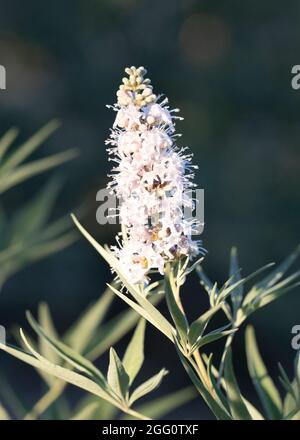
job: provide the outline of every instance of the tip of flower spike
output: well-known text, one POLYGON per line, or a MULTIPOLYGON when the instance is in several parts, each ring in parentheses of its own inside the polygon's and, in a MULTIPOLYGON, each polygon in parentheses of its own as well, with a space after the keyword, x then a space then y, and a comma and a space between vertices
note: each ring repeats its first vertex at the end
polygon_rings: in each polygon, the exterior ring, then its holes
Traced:
POLYGON ((151 80, 148 78, 144 78, 147 72, 145 68, 141 66, 137 68, 134 66, 125 68, 125 72, 129 77, 124 77, 117 93, 118 104, 123 106, 127 106, 131 104, 142 107, 151 103, 155 102, 157 98, 155 94, 153 94, 153 88, 151 84, 151 80))

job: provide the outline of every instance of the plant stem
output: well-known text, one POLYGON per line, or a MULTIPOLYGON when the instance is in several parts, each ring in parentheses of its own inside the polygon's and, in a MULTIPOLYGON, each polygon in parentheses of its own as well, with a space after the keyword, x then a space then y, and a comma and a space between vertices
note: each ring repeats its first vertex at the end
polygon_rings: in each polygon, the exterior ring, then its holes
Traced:
POLYGON ((132 409, 128 408, 124 408, 123 411, 132 416, 140 420, 152 420, 152 419, 132 409))
POLYGON ((204 364, 202 359, 201 355, 197 349, 193 354, 193 356, 196 362, 198 368, 199 374, 199 376, 202 381, 208 388, 211 392, 213 391, 213 387, 211 382, 209 378, 204 364))
MULTIPOLYGON (((199 351, 197 349, 193 354, 193 356, 196 362, 198 368, 198 372, 199 376, 203 383, 207 386, 210 391, 214 391, 213 390, 212 384, 208 376, 206 369, 199 351)), ((176 288, 174 292, 174 297, 177 304, 184 316, 186 316, 181 300, 180 295, 180 287, 178 281, 178 275, 177 278, 176 288)), ((187 358, 189 360, 190 360, 188 356, 187 358)))

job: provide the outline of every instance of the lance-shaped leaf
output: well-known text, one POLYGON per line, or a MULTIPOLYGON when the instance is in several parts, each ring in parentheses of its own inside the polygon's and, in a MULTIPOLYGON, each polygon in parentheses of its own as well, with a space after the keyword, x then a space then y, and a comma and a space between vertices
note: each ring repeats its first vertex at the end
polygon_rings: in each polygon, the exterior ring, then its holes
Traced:
POLYGON ((83 371, 94 379, 100 384, 105 387, 105 380, 101 372, 89 361, 69 347, 65 344, 53 338, 46 334, 44 330, 42 329, 29 312, 28 311, 26 315, 30 324, 39 336, 44 338, 47 343, 64 359, 80 371, 83 371))
POLYGON ((187 257, 183 265, 180 269, 178 275, 180 282, 184 282, 187 275, 189 274, 199 267, 204 258, 202 255, 201 257, 196 260, 190 267, 187 267, 190 260, 189 257, 187 257))
MULTIPOLYGON (((260 268, 249 275, 243 278, 242 278, 236 282, 232 283, 231 279, 227 280, 227 281, 219 292, 218 298, 218 302, 222 301, 238 288, 242 287, 242 286, 256 276, 269 268, 274 265, 274 263, 270 263, 260 268)), ((237 275, 235 273, 235 275, 233 277, 237 275)))
POLYGON ((130 406, 137 400, 148 394, 153 391, 160 385, 163 378, 166 374, 168 374, 167 370, 163 369, 161 371, 146 381, 135 389, 132 393, 129 399, 129 404, 130 406))
MULTIPOLYGON (((291 397, 294 402, 294 404, 297 404, 297 400, 298 400, 297 394, 295 388, 296 383, 290 382, 290 381, 286 372, 281 364, 279 363, 278 365, 280 373, 279 377, 279 381, 280 381, 287 394, 290 394, 291 397)), ((284 410, 284 414, 286 415, 286 413, 284 410)))
POLYGON ((179 301, 179 286, 176 285, 176 281, 170 264, 167 263, 165 273, 165 293, 169 311, 176 326, 183 347, 186 345, 187 335, 189 328, 187 320, 183 312, 180 308, 176 300, 176 296, 179 301))
POLYGON ((144 346, 145 324, 145 320, 141 319, 128 346, 124 355, 123 361, 123 365, 129 377, 129 384, 131 385, 139 372, 143 364, 144 360, 144 346))
MULTIPOLYGON (((189 386, 182 389, 152 400, 136 407, 136 410, 141 413, 152 419, 157 419, 161 420, 165 415, 171 413, 171 412, 196 398, 197 394, 196 390, 193 386, 189 386)), ((122 416, 122 420, 134 419, 134 417, 126 414, 127 415, 122 416)))
POLYGON ((226 325, 210 332, 204 335, 199 337, 192 347, 191 349, 191 353, 192 353, 196 350, 206 345, 216 341, 222 338, 231 334, 235 333, 238 329, 228 329, 228 325, 226 325))
POLYGON ((18 135, 19 131, 16 127, 13 127, 10 129, 1 137, 0 142, 0 162, 2 162, 4 156, 18 135))
POLYGON ((223 404, 219 400, 212 392, 212 390, 208 389, 206 385, 201 381, 191 365, 186 358, 182 353, 177 345, 175 345, 179 357, 185 369, 197 390, 200 394, 218 420, 232 420, 231 416, 223 404))
POLYGON ((196 267, 196 271, 200 279, 200 283, 204 288, 209 295, 210 293, 213 288, 214 284, 209 278, 204 271, 201 265, 200 265, 196 267))
POLYGON ((109 366, 107 376, 107 381, 111 388, 115 393, 121 400, 125 400, 127 393, 129 385, 129 377, 122 363, 117 354, 112 347, 110 350, 109 366))
POLYGON ((120 407, 119 403, 114 399, 95 382, 92 380, 78 373, 76 373, 66 368, 53 364, 32 349, 24 335, 22 334, 25 341, 26 345, 32 354, 29 354, 17 348, 8 345, 0 344, 0 349, 6 352, 28 364, 36 368, 39 368, 46 373, 51 374, 60 379, 76 386, 95 395, 107 400, 114 405, 120 407))
POLYGON ((246 350, 248 367, 249 373, 262 403, 262 404, 270 419, 278 420, 282 418, 282 404, 280 396, 270 376, 269 375, 259 352, 256 341, 253 327, 248 326, 246 330, 246 350))
POLYGON ((11 170, 19 165, 28 157, 55 131, 56 131, 60 124, 58 120, 52 120, 40 129, 33 135, 24 143, 13 152, 4 162, 1 166, 1 173, 11 170))
POLYGON ((49 217, 61 187, 61 181, 55 178, 48 181, 44 187, 26 204, 17 211, 10 226, 11 234, 10 246, 23 240, 28 240, 29 243, 34 241, 36 234, 40 232, 46 223, 49 217))
POLYGON ((211 308, 191 324, 188 335, 190 344, 193 347, 202 336, 207 325, 212 317, 219 311, 222 306, 222 303, 219 303, 219 304, 211 308))
MULTIPOLYGON (((88 307, 87 309, 79 319, 64 336, 63 340, 73 348, 72 344, 75 343, 79 344, 85 354, 86 359, 93 361, 99 357, 118 341, 137 323, 139 316, 134 310, 129 309, 115 316, 105 324, 100 327, 95 335, 93 329, 97 327, 96 318, 97 314, 98 324, 102 321, 113 298, 112 291, 108 288, 95 304, 88 307)), ((39 414, 47 409, 44 405, 44 396, 47 404, 52 405, 55 401, 63 392, 66 386, 66 382, 58 382, 57 378, 53 378, 53 385, 47 394, 50 393, 52 402, 44 395, 37 404, 39 410, 39 414)), ((103 400, 101 402, 101 411, 97 411, 97 418, 102 417, 110 420, 113 416, 113 412, 116 408, 103 400), (105 409, 110 408, 110 413, 105 409)), ((151 299, 154 304, 163 298, 158 295, 154 295, 151 299)), ((32 411, 29 416, 32 418, 32 411)), ((55 354, 50 347, 48 348, 55 354)), ((48 375, 46 377, 53 377, 48 375)))
MULTIPOLYGON (((204 354, 202 356, 207 366, 209 376, 215 391, 218 395, 223 404, 230 412, 230 407, 227 408, 228 402, 221 392, 220 386, 217 384, 217 380, 219 377, 219 371, 213 365, 211 361, 210 363, 211 358, 204 354)), ((241 397, 245 404, 253 420, 264 420, 264 418, 254 405, 249 402, 242 394, 241 397)), ((221 378, 220 383, 221 387, 226 391, 226 384, 224 378, 221 378)))
MULTIPOLYGON (((144 318, 148 321, 160 331, 166 335, 170 340, 173 340, 172 335, 169 331, 162 326, 161 327, 160 322, 157 322, 156 315, 152 316, 154 315, 146 310, 138 304, 130 299, 129 297, 116 289, 112 286, 108 284, 108 285, 114 293, 118 296, 144 318)), ((150 302, 148 303, 152 305, 150 302)))
MULTIPOLYGON (((108 249, 104 249, 85 229, 78 221, 74 215, 71 216, 75 224, 80 231, 99 253, 115 271, 118 276, 124 285, 128 290, 140 306, 146 313, 151 319, 153 324, 161 331, 170 339, 173 340, 174 329, 168 321, 135 287, 128 282, 126 278, 122 273, 120 269, 118 261, 112 253, 108 249)), ((121 296, 120 292, 117 293, 112 287, 112 290, 120 296, 121 296)), ((145 315, 141 315, 147 319, 149 319, 145 315)))
MULTIPOLYGON (((39 304, 38 313, 38 318, 41 328, 43 328, 46 334, 47 334, 54 339, 58 339, 58 335, 53 322, 48 305, 44 302, 39 304)), ((50 348, 49 343, 48 344, 43 336, 39 336, 39 350, 43 356, 50 360, 51 362, 55 363, 59 363, 59 357, 56 351, 50 348)))
POLYGON ((279 379, 281 383, 286 391, 286 395, 284 399, 283 412, 284 415, 283 420, 300 420, 300 351, 298 351, 295 357, 294 366, 294 380, 290 381, 287 374, 284 369, 279 363, 280 374, 279 379))
MULTIPOLYGON (((112 346, 133 328, 138 321, 140 316, 133 308, 129 308, 116 315, 107 322, 101 325, 97 332, 92 337, 86 351, 86 357, 93 361, 99 357, 108 349, 112 346)), ((151 296, 150 300, 153 305, 157 304, 158 302, 162 300, 163 296, 155 294, 151 296)), ((127 298, 126 294, 124 298, 127 298)))
POLYGON ((77 150, 67 150, 60 153, 57 153, 44 158, 33 161, 20 166, 13 171, 6 175, 0 175, 0 194, 3 193, 12 187, 34 176, 42 173, 64 163, 73 159, 78 156, 77 150))
POLYGON ((0 402, 0 420, 4 421, 5 420, 9 420, 11 419, 8 413, 2 404, 0 402))
MULTIPOLYGON (((241 273, 239 270, 239 266, 237 249, 238 248, 234 247, 231 250, 230 258, 230 262, 229 277, 233 277, 232 282, 232 284, 240 280, 241 280, 241 273)), ((234 312, 236 313, 242 301, 244 292, 244 287, 245 286, 241 285, 232 291, 231 295, 231 299, 234 312)))
POLYGON ((231 349, 229 348, 226 355, 225 362, 225 367, 224 376, 227 395, 228 400, 232 415, 235 420, 252 420, 251 416, 245 404, 240 391, 235 375, 233 368, 232 362, 232 358, 231 349))
POLYGON ((245 297, 243 304, 243 313, 245 317, 249 316, 254 311, 268 304, 297 286, 298 283, 291 284, 291 282, 299 276, 299 271, 293 274, 279 283, 279 281, 290 267, 299 255, 300 249, 300 244, 293 253, 289 256, 265 278, 259 282, 255 284, 245 297))
POLYGON ((300 252, 300 245, 298 245, 294 252, 293 252, 278 266, 266 277, 262 280, 260 282, 256 283, 256 288, 259 289, 265 289, 271 287, 277 283, 283 276, 299 256, 300 252))
MULTIPOLYGON (((205 362, 207 366, 207 374, 209 378, 210 383, 211 383, 214 396, 214 399, 230 413, 230 409, 229 404, 224 394, 222 389, 218 384, 216 380, 217 376, 215 376, 214 372, 215 368, 212 361, 213 359, 213 353, 206 357, 203 353, 202 357, 205 362)), ((224 379, 222 384, 224 389, 224 379)))
POLYGON ((247 306, 246 311, 248 315, 254 311, 267 305, 275 300, 279 299, 282 296, 299 286, 300 286, 300 282, 297 282, 284 288, 272 289, 272 292, 268 292, 267 294, 264 294, 252 303, 249 308, 247 306))
MULTIPOLYGON (((38 309, 38 320, 41 327, 45 330, 46 334, 49 334, 53 339, 58 339, 58 335, 53 322, 48 305, 45 303, 40 303, 38 309)), ((38 341, 38 345, 40 353, 46 358, 55 364, 62 364, 61 358, 56 351, 52 349, 45 339, 44 337, 39 336, 38 341)), ((54 376, 45 375, 42 370, 36 370, 50 387, 58 380, 54 376)))

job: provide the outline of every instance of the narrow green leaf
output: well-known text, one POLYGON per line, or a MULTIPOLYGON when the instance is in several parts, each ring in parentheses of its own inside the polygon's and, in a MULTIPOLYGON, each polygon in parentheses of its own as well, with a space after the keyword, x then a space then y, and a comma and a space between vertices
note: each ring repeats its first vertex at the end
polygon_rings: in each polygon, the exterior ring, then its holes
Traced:
POLYGON ((47 221, 49 217, 61 186, 61 182, 57 178, 49 180, 46 184, 32 199, 16 212, 11 225, 12 237, 10 241, 11 245, 19 242, 23 240, 33 240, 38 232, 40 231, 47 221))
POLYGON ((1 172, 6 172, 14 168, 20 164, 40 146, 41 146, 44 141, 55 131, 56 131, 60 124, 57 120, 52 120, 39 130, 32 136, 12 154, 10 156, 1 167, 1 172))
POLYGON ((126 371, 129 376, 129 384, 131 385, 139 372, 143 364, 144 360, 144 346, 145 324, 145 320, 141 319, 127 348, 123 360, 123 365, 126 371))
POLYGON ((29 312, 27 312, 26 315, 29 322, 32 327, 40 337, 44 338, 47 343, 64 359, 69 362, 72 366, 76 368, 80 371, 83 371, 97 381, 102 387, 106 386, 104 377, 100 371, 89 361, 69 347, 63 343, 59 341, 54 339, 48 335, 44 331, 35 320, 29 312))
POLYGON ((257 421, 261 420, 265 420, 261 413, 260 413, 254 405, 242 396, 242 399, 252 419, 253 420, 257 421))
POLYGON ((288 287, 276 290, 273 292, 261 298, 253 305, 255 311, 257 308, 261 308, 276 300, 287 293, 294 289, 300 285, 300 282, 297 282, 288 287))
MULTIPOLYGON (((264 418, 260 412, 259 412, 242 394, 241 397, 247 408, 253 420, 264 420, 264 418)), ((219 371, 210 363, 209 375, 215 390, 218 394, 220 397, 219 390, 218 392, 219 388, 218 385, 216 381, 219 377, 219 371)), ((207 355, 203 354, 202 356, 205 362, 209 369, 209 358, 207 355)), ((226 384, 223 378, 221 378, 220 384, 225 391, 226 389, 226 384)), ((227 400, 224 401, 225 396, 221 395, 221 400, 226 408, 227 405, 227 400)))
POLYGON ((12 187, 36 175, 51 169, 68 161, 78 156, 77 150, 67 150, 60 153, 54 154, 45 158, 36 160, 22 165, 12 172, 7 175, 0 176, 0 194, 3 193, 12 187))
MULTIPOLYGON (((96 383, 82 375, 60 366, 53 364, 41 356, 37 353, 31 348, 30 349, 35 355, 27 353, 21 350, 14 347, 8 345, 4 345, 0 343, 0 349, 6 352, 28 364, 36 368, 42 369, 46 373, 51 374, 60 379, 76 386, 80 388, 104 399, 110 401, 113 405, 118 405, 118 403, 96 383)), ((28 348, 30 347, 27 343, 28 348)))
POLYGON ((219 303, 219 304, 211 308, 191 324, 190 329, 188 335, 191 346, 193 346, 200 337, 202 336, 205 329, 211 318, 219 311, 222 306, 222 303, 219 303))
POLYGON ((2 404, 0 402, 0 420, 2 421, 6 420, 10 420, 11 419, 8 413, 2 404))
POLYGON ((236 420, 252 420, 249 412, 243 400, 235 375, 233 368, 232 361, 231 348, 229 348, 226 355, 225 362, 224 378, 225 380, 227 396, 233 418, 236 420))
POLYGON ((176 286, 176 282, 174 276, 171 266, 168 263, 165 270, 165 291, 166 299, 169 311, 176 326, 179 335, 184 347, 186 345, 187 335, 189 328, 187 320, 184 314, 180 308, 175 298, 179 295, 179 286, 176 286))
POLYGON ((77 234, 72 231, 67 233, 66 233, 57 238, 44 243, 39 243, 35 244, 32 248, 27 249, 24 257, 26 256, 27 263, 31 263, 63 250, 67 247, 73 244, 78 238, 77 234))
MULTIPOLYGON (((193 400, 197 395, 195 388, 191 386, 182 389, 152 400, 136 407, 137 411, 153 419, 161 420, 164 416, 179 408, 193 400)), ((125 415, 120 419, 124 420, 133 419, 134 417, 127 415, 125 415)))
MULTIPOLYGON (((55 339, 59 338, 53 322, 48 305, 43 302, 39 304, 38 313, 38 320, 42 329, 44 329, 46 334, 48 334, 51 338, 55 339)), ((39 339, 39 349, 42 355, 49 360, 54 363, 59 363, 59 356, 54 350, 50 348, 48 343, 45 340, 45 338, 40 336, 39 339)))
MULTIPOLYGON (((38 320, 42 328, 44 328, 46 333, 52 337, 56 339, 59 337, 53 323, 49 308, 46 303, 40 303, 38 309, 38 320)), ((43 337, 39 337, 38 342, 39 350, 41 354, 55 364, 61 364, 60 358, 56 351, 53 350, 45 340, 43 337)), ((52 376, 46 375, 41 370, 37 370, 38 372, 50 387, 58 380, 52 376)))
POLYGON ((281 379, 281 381, 284 385, 285 388, 287 392, 292 394, 296 401, 296 396, 294 393, 294 391, 291 383, 286 372, 281 364, 279 363, 278 365, 280 373, 279 379, 281 379))
POLYGON ((269 375, 261 357, 257 345, 253 327, 248 326, 246 330, 246 350, 248 367, 249 373, 265 410, 270 418, 274 420, 278 420, 282 418, 282 404, 280 396, 270 376, 269 375))
POLYGON ((196 271, 200 279, 200 283, 204 288, 209 295, 214 286, 214 284, 209 278, 204 271, 201 265, 196 267, 196 271))
POLYGON ((227 325, 215 330, 199 338, 198 339, 192 347, 191 352, 193 352, 197 350, 206 345, 216 341, 222 338, 231 334, 235 333, 238 329, 232 329, 224 330, 228 328, 228 325, 227 325))
POLYGON ((278 266, 266 277, 262 280, 256 284, 256 288, 259 289, 265 289, 271 287, 278 282, 298 257, 300 253, 300 245, 298 245, 294 252, 293 252, 278 266))
MULTIPOLYGON (((280 291, 284 289, 293 287, 292 282, 297 279, 300 275, 300 271, 296 271, 295 273, 281 281, 282 282, 276 284, 270 288, 263 290, 258 297, 253 301, 254 305, 257 302, 261 302, 262 299, 267 296, 280 291)), ((299 280, 298 282, 293 285, 299 285, 299 280)))
POLYGON ((185 369, 193 383, 195 387, 209 407, 215 416, 219 420, 232 420, 231 416, 223 405, 223 404, 219 402, 219 399, 216 399, 207 388, 201 381, 188 361, 183 355, 180 350, 177 344, 175 346, 180 359, 185 369))
POLYGON ((249 275, 232 284, 228 283, 231 285, 226 286, 226 282, 224 286, 220 291, 219 294, 218 301, 224 300, 230 294, 238 288, 239 288, 256 276, 269 268, 274 265, 274 263, 270 263, 260 268, 249 275))
MULTIPOLYGON (((231 249, 230 260, 230 262, 229 277, 233 277, 231 284, 241 280, 241 274, 239 270, 238 254, 236 246, 231 249)), ((245 286, 241 285, 231 292, 231 299, 234 311, 236 312, 240 305, 242 301, 244 292, 244 287, 245 286)))
MULTIPOLYGON (((115 271, 120 279, 124 285, 132 295, 146 313, 152 319, 152 323, 170 339, 173 340, 174 329, 165 317, 133 286, 129 283, 123 275, 119 267, 118 261, 115 257, 109 250, 105 249, 86 231, 73 214, 71 216, 75 224, 80 231, 99 253, 115 271)), ((120 292, 118 292, 113 289, 111 289, 120 296, 120 292)))
POLYGON ((108 284, 112 291, 137 312, 144 318, 147 320, 160 331, 166 335, 169 339, 173 341, 173 339, 171 335, 170 335, 168 331, 165 334, 165 329, 162 327, 160 325, 152 315, 138 304, 133 301, 126 295, 122 293, 108 284))
POLYGON ((187 267, 188 264, 190 260, 189 257, 187 257, 185 262, 179 273, 179 279, 183 279, 184 280, 187 275, 193 272, 196 268, 200 266, 200 265, 204 259, 203 255, 202 257, 198 258, 190 267, 187 267))
POLYGON ((297 381, 294 379, 290 384, 290 385, 292 389, 291 390, 289 386, 287 389, 287 393, 284 399, 283 409, 284 419, 293 420, 300 420, 300 390, 298 386, 297 381))
MULTIPOLYGON (((0 164, 3 160, 4 156, 18 135, 19 131, 17 128, 14 127, 10 129, 1 137, 0 142, 0 164)), ((1 169, 1 164, 0 167, 1 169)))
POLYGON ((129 399, 129 405, 131 406, 134 402, 153 391, 160 385, 164 376, 168 373, 167 370, 163 369, 161 371, 146 381, 135 389, 132 393, 129 399))
POLYGON ((112 347, 110 350, 110 358, 108 371, 107 376, 107 381, 110 386, 117 396, 124 400, 126 397, 129 385, 129 377, 127 373, 124 368, 124 367, 117 354, 112 347))
MULTIPOLYGON (((205 361, 207 368, 207 374, 212 385, 214 396, 213 396, 216 401, 217 402, 226 409, 227 412, 230 413, 230 409, 228 401, 221 388, 218 384, 216 379, 218 379, 218 373, 212 362, 213 358, 213 353, 211 353, 205 360, 205 361)), ((224 385, 225 381, 223 379, 222 383, 223 389, 225 389, 224 385)), ((202 358, 204 359, 204 354, 202 354, 202 358)))

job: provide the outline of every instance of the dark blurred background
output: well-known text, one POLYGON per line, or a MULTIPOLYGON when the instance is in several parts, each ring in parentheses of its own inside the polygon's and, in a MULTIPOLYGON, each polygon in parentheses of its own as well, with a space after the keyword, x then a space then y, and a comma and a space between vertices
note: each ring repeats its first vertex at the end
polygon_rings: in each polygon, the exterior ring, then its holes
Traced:
MULTIPOLYGON (((107 174, 110 168, 104 145, 115 115, 104 106, 115 102, 115 94, 127 65, 145 65, 157 93, 163 92, 169 97, 171 106, 180 108, 185 119, 176 128, 183 133, 182 145, 189 145, 194 154, 194 162, 200 164, 196 182, 205 192, 205 229, 202 238, 208 253, 204 267, 213 280, 226 281, 230 246, 237 245, 244 275, 271 261, 279 262, 299 243, 300 128, 299 121, 300 91, 293 90, 290 83, 292 66, 300 63, 300 3, 296 0, 283 3, 278 0, 259 2, 250 1, 142 0, 70 0, 45 2, 35 1, 0 0, 0 63, 7 68, 7 90, 0 93, 0 134, 12 126, 20 127, 23 140, 52 118, 60 118, 62 126, 37 155, 43 155, 71 147, 80 148, 80 158, 54 171, 63 176, 64 185, 53 216, 69 212, 84 205, 83 223, 100 242, 113 243, 117 228, 96 225, 95 216, 97 207, 96 192, 108 182, 107 174)), ((17 322, 24 325, 24 309, 35 311, 40 300, 48 301, 59 331, 66 329, 90 301, 97 298, 111 277, 107 266, 86 241, 80 239, 74 246, 18 273, 3 286, 0 299, 0 323, 8 328, 17 322)), ((277 361, 281 360, 291 374, 294 353, 290 345, 292 325, 300 324, 300 294, 299 289, 257 313, 251 321, 255 325, 260 346, 272 373, 277 377, 277 361)), ((162 393, 174 390, 189 383, 172 346, 149 326, 147 332, 145 374, 153 373, 164 366, 171 371, 161 388, 162 393)), ((34 371, 14 359, 1 356, 1 369, 27 403, 33 403, 40 394, 40 382, 34 371)), ((2 201, 10 213, 31 196, 51 173, 8 191, 2 201)), ((205 307, 206 297, 194 275, 184 293, 184 301, 194 317, 205 307)), ((246 372, 242 330, 235 343, 235 364, 243 389, 251 397, 253 392, 246 372)), ((187 418, 205 418, 211 416, 199 398, 171 416, 187 418)), ((110 314, 125 308, 117 299, 110 314)))

